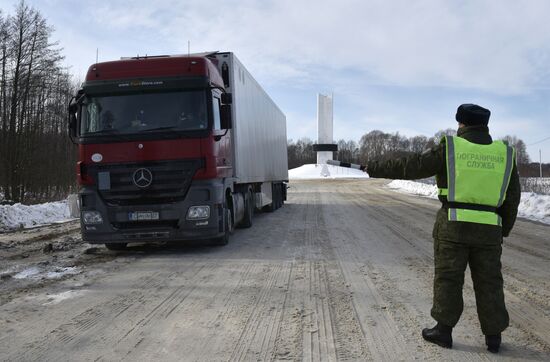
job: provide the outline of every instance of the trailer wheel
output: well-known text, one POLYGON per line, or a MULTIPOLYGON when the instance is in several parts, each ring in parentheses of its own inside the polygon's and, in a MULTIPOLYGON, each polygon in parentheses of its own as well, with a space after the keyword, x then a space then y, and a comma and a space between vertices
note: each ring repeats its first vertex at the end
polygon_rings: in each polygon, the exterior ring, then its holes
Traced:
POLYGON ((108 250, 117 251, 125 250, 127 246, 127 243, 105 243, 105 246, 108 250))
POLYGON ((278 183, 276 184, 272 184, 272 203, 269 203, 271 204, 265 206, 263 210, 268 212, 272 212, 283 206, 283 185, 282 183, 278 183))
POLYGON ((283 185, 282 183, 278 183, 277 186, 277 208, 281 208, 283 205, 283 185))
POLYGON ((244 228, 248 228, 252 226, 252 221, 254 213, 255 206, 253 193, 249 189, 244 196, 245 204, 245 208, 244 215, 243 219, 240 224, 240 227, 244 228))
POLYGON ((282 191, 281 184, 278 183, 274 185, 274 191, 275 189, 274 196, 275 210, 280 208, 282 205, 282 191))
POLYGON ((273 184, 273 190, 272 195, 273 199, 272 204, 273 202, 273 210, 277 210, 279 206, 278 203, 279 196, 278 193, 278 186, 277 184, 273 184))
POLYGON ((272 202, 264 207, 263 210, 269 212, 274 212, 276 209, 276 188, 275 184, 273 184, 271 185, 272 195, 272 202))

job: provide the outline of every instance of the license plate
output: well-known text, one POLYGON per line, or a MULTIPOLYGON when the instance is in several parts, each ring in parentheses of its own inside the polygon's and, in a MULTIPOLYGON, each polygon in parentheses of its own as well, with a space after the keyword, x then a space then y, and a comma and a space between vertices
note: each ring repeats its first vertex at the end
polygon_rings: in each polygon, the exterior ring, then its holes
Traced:
POLYGON ((130 221, 142 221, 159 220, 159 212, 145 211, 140 211, 136 212, 129 212, 128 216, 130 221))

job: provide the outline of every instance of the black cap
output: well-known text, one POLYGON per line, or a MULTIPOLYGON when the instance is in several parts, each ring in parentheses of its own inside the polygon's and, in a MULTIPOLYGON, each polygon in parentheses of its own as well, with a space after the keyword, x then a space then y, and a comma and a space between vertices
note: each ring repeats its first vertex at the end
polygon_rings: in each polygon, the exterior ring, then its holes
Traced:
POLYGON ((463 104, 458 107, 456 115, 456 121, 463 124, 467 126, 474 126, 478 125, 487 126, 490 116, 491 112, 487 109, 475 104, 463 104))

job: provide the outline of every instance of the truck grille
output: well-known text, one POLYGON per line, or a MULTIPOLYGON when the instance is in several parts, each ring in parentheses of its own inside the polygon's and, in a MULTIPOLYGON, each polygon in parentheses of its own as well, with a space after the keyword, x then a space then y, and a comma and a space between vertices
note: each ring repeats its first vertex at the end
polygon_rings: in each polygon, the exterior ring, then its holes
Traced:
POLYGON ((202 158, 192 160, 185 160, 119 164, 93 165, 89 167, 89 172, 96 182, 100 195, 107 203, 119 205, 138 205, 178 201, 184 199, 192 182, 193 177, 198 169, 204 167, 202 158), (134 175, 138 169, 147 169, 152 177, 150 185, 146 187, 139 187, 134 181, 134 175))

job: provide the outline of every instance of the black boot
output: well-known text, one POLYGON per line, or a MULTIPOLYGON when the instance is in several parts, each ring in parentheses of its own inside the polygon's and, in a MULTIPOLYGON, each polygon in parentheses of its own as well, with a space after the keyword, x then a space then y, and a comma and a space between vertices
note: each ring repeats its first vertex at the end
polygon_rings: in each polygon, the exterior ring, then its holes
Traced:
POLYGON ((489 351, 492 353, 498 353, 501 343, 501 334, 496 334, 498 335, 486 335, 485 338, 488 352, 489 351))
POLYGON ((426 328, 422 330, 422 335, 424 339, 430 342, 438 345, 445 348, 452 348, 452 327, 447 326, 440 323, 437 323, 436 327, 430 328, 426 328))

